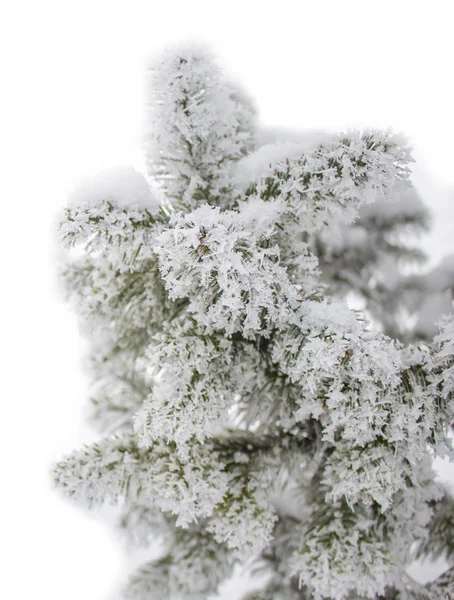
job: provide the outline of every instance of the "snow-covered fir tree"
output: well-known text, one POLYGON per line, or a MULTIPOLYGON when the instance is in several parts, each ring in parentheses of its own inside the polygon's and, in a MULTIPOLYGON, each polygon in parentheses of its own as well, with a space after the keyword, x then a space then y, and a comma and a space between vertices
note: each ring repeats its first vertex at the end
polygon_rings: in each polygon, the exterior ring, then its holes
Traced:
MULTIPOLYGON (((229 82, 205 48, 183 47, 164 52, 150 70, 145 149, 148 177, 130 168, 109 172, 79 187, 62 213, 58 232, 67 257, 61 273, 66 295, 79 315, 82 331, 91 344, 87 367, 92 381, 89 417, 101 434, 99 441, 72 453, 54 467, 55 484, 69 496, 92 508, 111 503, 118 507, 118 526, 128 541, 139 546, 160 543, 160 553, 133 571, 120 596, 133 600, 200 600, 209 598, 238 562, 250 559, 268 575, 268 583, 248 600, 453 599, 454 575, 452 568, 428 586, 418 586, 405 572, 415 555, 454 557, 453 500, 436 480, 432 465, 433 457, 453 454, 448 432, 452 415, 454 383, 454 319, 444 316, 435 339, 417 341, 418 331, 408 317, 422 311, 428 286, 423 277, 404 273, 400 266, 422 258, 421 251, 408 243, 408 232, 427 228, 427 212, 411 186, 409 165, 412 161, 407 142, 396 134, 375 130, 305 136, 260 128, 251 102, 229 82), (350 309, 345 300, 350 292, 361 298, 366 312, 350 309)), ((450 289, 449 277, 434 274, 433 279, 450 289)))

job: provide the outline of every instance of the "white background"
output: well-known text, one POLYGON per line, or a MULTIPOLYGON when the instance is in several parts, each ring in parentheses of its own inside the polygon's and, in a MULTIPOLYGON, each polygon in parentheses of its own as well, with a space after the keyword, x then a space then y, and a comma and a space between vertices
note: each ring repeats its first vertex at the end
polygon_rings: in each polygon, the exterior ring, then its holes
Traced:
POLYGON ((81 426, 86 384, 80 372, 81 344, 72 315, 59 303, 55 283, 51 232, 53 215, 64 202, 69 188, 82 176, 113 165, 140 164, 140 128, 142 113, 142 79, 146 58, 170 42, 192 39, 210 42, 227 67, 256 98, 263 122, 291 127, 341 129, 351 126, 389 126, 405 132, 413 141, 417 162, 414 179, 434 213, 434 233, 426 244, 435 259, 454 250, 454 204, 453 34, 448 2, 388 1, 234 1, 100 2, 42 1, 18 2, 6 0, 0 13, 0 38, 1 280, 2 367, 1 470, 1 543, 5 552, 0 579, 0 597, 10 600, 44 597, 48 600, 103 600, 114 585, 123 564, 120 551, 108 529, 51 492, 48 474, 50 463, 91 437, 81 426))

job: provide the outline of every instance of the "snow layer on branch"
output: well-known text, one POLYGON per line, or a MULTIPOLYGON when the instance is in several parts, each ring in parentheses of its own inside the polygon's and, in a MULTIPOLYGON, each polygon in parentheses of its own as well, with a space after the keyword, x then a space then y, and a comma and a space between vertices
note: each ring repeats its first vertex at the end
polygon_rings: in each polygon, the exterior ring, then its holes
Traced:
POLYGON ((183 462, 178 457, 173 447, 162 441, 153 445, 152 449, 145 451, 139 450, 132 435, 124 435, 120 437, 106 438, 100 442, 73 454, 56 466, 54 471, 55 477, 63 491, 77 500, 90 505, 101 505, 105 502, 115 503, 120 499, 125 498, 129 501, 139 501, 144 500, 154 502, 162 510, 178 515, 178 525, 186 526, 197 518, 211 515, 214 508, 221 501, 228 488, 228 478, 224 472, 224 466, 217 454, 201 446, 193 446, 189 462, 183 462))
POLYGON ((147 370, 155 379, 152 392, 134 418, 134 427, 143 446, 150 446, 154 440, 164 437, 169 441, 174 441, 184 455, 187 451, 187 442, 195 435, 197 439, 201 443, 212 434, 213 430, 224 423, 235 394, 229 380, 230 361, 232 352, 232 342, 224 338, 214 339, 183 327, 176 327, 169 331, 156 335, 147 351, 147 370))
POLYGON ((298 532, 301 544, 291 563, 291 574, 298 576, 301 583, 309 586, 314 594, 314 600, 321 600, 327 598, 334 600, 343 600, 352 592, 370 598, 382 593, 387 583, 391 581, 396 571, 386 545, 376 534, 374 520, 371 515, 365 514, 350 515, 341 508, 328 506, 326 515, 319 515, 308 523, 300 526, 298 532))
POLYGON ((148 183, 143 175, 131 167, 117 167, 100 172, 94 176, 88 177, 80 181, 70 194, 68 200, 69 205, 77 205, 86 204, 94 206, 104 201, 110 201, 122 207, 127 207, 129 206, 144 209, 153 210, 159 207, 159 202, 152 192, 148 183))
POLYGON ((159 258, 162 276, 171 299, 189 297, 189 309, 200 325, 206 326, 210 330, 225 330, 228 335, 241 330, 246 337, 255 332, 265 333, 271 322, 277 325, 291 322, 293 313, 292 304, 298 300, 298 290, 290 283, 286 270, 279 262, 279 248, 268 243, 274 225, 283 209, 281 203, 268 203, 263 205, 265 218, 257 218, 257 211, 245 208, 244 215, 235 211, 225 211, 205 205, 190 213, 173 215, 171 219, 172 228, 162 233, 157 240, 158 244, 154 249, 159 258))
POLYGON ((243 161, 254 165, 254 177, 250 177, 246 192, 248 196, 255 194, 265 200, 275 199, 284 202, 288 210, 288 233, 295 240, 304 231, 311 234, 329 229, 334 236, 340 225, 350 223, 356 218, 359 205, 370 203, 383 195, 390 194, 398 185, 400 189, 410 186, 408 163, 412 160, 408 148, 399 136, 374 130, 361 133, 354 131, 339 135, 316 147, 306 150, 297 157, 294 153, 295 149, 292 145, 292 157, 284 157, 286 145, 274 148, 275 156, 270 168, 268 154, 274 154, 269 147, 260 149, 238 163, 237 167, 247 180, 248 169, 241 171, 243 161), (256 171, 263 170, 258 178, 256 171))
POLYGON ((65 208, 59 229, 60 240, 67 249, 74 247, 83 253, 89 254, 102 259, 116 270, 123 272, 136 270, 138 265, 149 259, 154 257, 152 249, 153 241, 157 234, 162 228, 163 216, 156 213, 152 214, 148 209, 142 209, 132 206, 120 206, 115 202, 104 199, 93 205, 87 202, 75 206, 70 205, 65 208))
POLYGON ((147 135, 145 146, 150 172, 165 191, 169 200, 180 207, 194 207, 202 202, 215 203, 225 206, 231 203, 229 166, 247 153, 253 146, 254 115, 252 109, 224 78, 219 66, 207 50, 196 46, 182 46, 165 51, 153 64, 150 69, 147 135))
POLYGON ((344 497, 349 505, 373 501, 384 511, 389 508, 397 491, 403 488, 407 479, 411 479, 416 464, 425 459, 428 443, 441 455, 449 451, 450 444, 438 422, 441 417, 439 400, 427 382, 429 354, 422 356, 420 351, 404 350, 378 334, 364 331, 362 323, 353 319, 353 313, 338 303, 306 302, 301 305, 299 327, 291 327, 287 332, 275 336, 272 346, 273 358, 282 371, 301 386, 300 408, 295 411, 295 419, 302 421, 312 416, 321 422, 323 439, 337 445, 327 461, 323 481, 328 488, 327 498, 331 501, 344 497))
POLYGON ((426 454, 423 460, 415 464, 413 469, 414 483, 409 479, 395 495, 392 505, 384 512, 378 513, 375 504, 366 502, 358 504, 353 511, 343 500, 324 502, 319 498, 313 503, 313 513, 304 519, 293 531, 291 539, 286 541, 287 545, 296 549, 289 561, 291 573, 300 577, 301 583, 310 588, 315 598, 343 599, 353 592, 372 599, 382 592, 385 586, 398 585, 401 566, 409 562, 412 555, 411 549, 415 541, 426 536, 425 528, 431 519, 432 511, 430 504, 441 497, 441 489, 434 481, 430 457, 426 454))
POLYGON ((234 184, 240 189, 244 190, 249 186, 251 182, 257 181, 273 174, 276 168, 286 162, 298 159, 303 154, 309 150, 314 150, 318 145, 318 140, 309 139, 305 142, 283 142, 272 144, 266 144, 243 158, 236 164, 232 166, 233 180, 234 184))
POLYGON ((222 336, 208 335, 187 319, 186 324, 176 322, 162 332, 154 336, 147 350, 145 363, 148 374, 153 380, 152 390, 134 418, 135 428, 142 446, 149 446, 155 440, 163 437, 176 443, 179 452, 185 455, 188 441, 194 437, 202 443, 227 422, 229 411, 239 398, 248 396, 253 388, 264 387, 264 369, 259 351, 252 345, 238 340, 234 342, 222 336))
POLYGON ((91 335, 100 330, 113 329, 117 338, 117 342, 129 345, 133 343, 141 345, 139 341, 147 333, 161 326, 164 319, 174 310, 165 290, 158 270, 156 257, 138 264, 137 260, 133 263, 137 270, 130 271, 120 271, 117 265, 101 257, 85 256, 69 261, 60 272, 66 299, 70 301, 80 318, 84 333, 91 335))
POLYGON ((420 471, 418 479, 425 485, 405 487, 397 494, 390 509, 385 514, 377 514, 373 506, 360 505, 353 512, 342 502, 314 506, 314 513, 295 528, 290 545, 296 544, 297 548, 289 562, 292 573, 300 577, 301 583, 309 587, 317 600, 324 598, 343 600, 353 592, 368 598, 374 598, 382 593, 385 587, 398 584, 400 566, 411 560, 411 548, 415 541, 427 535, 425 529, 433 513, 429 504, 440 497, 440 488, 434 483, 430 463, 426 456, 423 466, 416 469, 420 471))
POLYGON ((168 444, 161 440, 155 442, 151 448, 144 450, 138 447, 133 435, 104 438, 101 442, 73 453, 54 467, 54 479, 64 493, 89 506, 101 505, 107 502, 116 503, 120 500, 154 504, 163 511, 177 515, 176 525, 185 528, 201 519, 209 519, 208 530, 215 532, 217 542, 224 542, 243 557, 260 552, 270 539, 275 517, 265 492, 269 489, 279 467, 276 457, 259 457, 253 461, 246 461, 235 452, 216 450, 209 444, 193 443, 183 459, 174 444, 168 444), (245 528, 249 531, 249 536, 244 537, 245 528), (235 533, 237 523, 243 523, 235 533))

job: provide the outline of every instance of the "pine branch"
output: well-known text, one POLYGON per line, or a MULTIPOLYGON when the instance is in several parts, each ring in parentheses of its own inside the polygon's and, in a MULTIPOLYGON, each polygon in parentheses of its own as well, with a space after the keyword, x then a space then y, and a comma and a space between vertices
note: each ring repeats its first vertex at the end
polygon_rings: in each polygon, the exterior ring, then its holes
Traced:
POLYGON ((429 556, 433 559, 437 559, 443 557, 449 560, 454 559, 454 500, 446 490, 441 500, 434 502, 432 519, 428 525, 428 537, 420 542, 417 553, 418 558, 429 556))
POLYGON ((151 66, 149 72, 150 92, 148 98, 148 131, 144 143, 150 172, 165 192, 168 201, 178 208, 188 210, 203 202, 227 206, 234 200, 229 168, 254 146, 254 112, 249 101, 235 91, 225 79, 216 63, 205 49, 187 46, 162 54, 151 66))
POLYGON ((205 600, 208 594, 216 592, 219 583, 231 574, 233 566, 229 550, 224 546, 215 542, 212 537, 200 530, 186 530, 177 529, 174 537, 165 550, 162 557, 143 565, 131 575, 122 595, 127 600, 178 599, 205 600))
MULTIPOLYGON (((125 592, 127 598, 205 598, 228 573, 233 562, 255 557, 272 572, 268 586, 255 597, 277 600, 364 600, 420 594, 403 575, 414 546, 424 553, 451 552, 449 511, 431 467, 431 457, 453 454, 447 431, 452 416, 454 383, 454 317, 445 318, 433 345, 405 346, 371 330, 364 316, 333 297, 355 289, 386 331, 401 334, 400 311, 417 308, 419 280, 402 277, 399 263, 423 257, 399 237, 405 232, 421 230, 428 224, 425 210, 410 190, 408 145, 397 136, 379 131, 352 132, 303 144, 276 144, 254 150, 254 112, 248 100, 234 91, 214 62, 199 49, 183 48, 164 54, 153 67, 146 149, 152 184, 159 186, 163 202, 158 204, 147 179, 132 170, 95 183, 93 192, 79 191, 63 213, 59 236, 69 258, 62 277, 90 344, 91 412, 101 431, 114 433, 68 456, 54 467, 54 480, 64 493, 93 507, 109 502, 122 506, 121 528, 135 541, 146 545, 156 535, 164 546, 162 556, 134 573, 125 592), (371 206, 372 201, 386 198, 389 204, 371 206)), ((423 591, 429 595, 450 593, 450 573, 423 591)))

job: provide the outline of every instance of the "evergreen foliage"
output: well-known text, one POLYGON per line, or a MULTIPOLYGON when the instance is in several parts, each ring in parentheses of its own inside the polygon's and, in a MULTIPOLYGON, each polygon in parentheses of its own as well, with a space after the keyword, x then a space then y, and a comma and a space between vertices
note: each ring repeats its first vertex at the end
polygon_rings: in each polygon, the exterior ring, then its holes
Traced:
POLYGON ((452 500, 435 480, 432 458, 453 455, 448 432, 452 415, 454 384, 454 317, 444 317, 437 338, 418 342, 401 315, 419 310, 424 300, 422 277, 404 274, 401 267, 424 257, 402 237, 428 227, 427 212, 411 186, 409 145, 399 135, 375 130, 280 140, 263 142, 251 103, 228 82, 210 55, 200 48, 182 48, 166 51, 151 67, 145 150, 150 179, 130 169, 82 186, 62 213, 58 234, 67 256, 61 274, 66 296, 77 312, 91 351, 86 364, 91 378, 90 417, 102 436, 98 442, 73 452, 53 468, 54 481, 63 492, 92 508, 109 503, 119 506, 118 526, 130 543, 146 546, 160 540, 162 553, 133 572, 121 597, 133 600, 207 599, 240 561, 255 558, 257 567, 269 574, 268 585, 247 600, 451 598, 454 582, 452 570, 422 589, 410 584, 404 568, 417 555, 454 556, 452 500), (366 312, 351 310, 344 301, 350 291, 362 298, 366 312))

